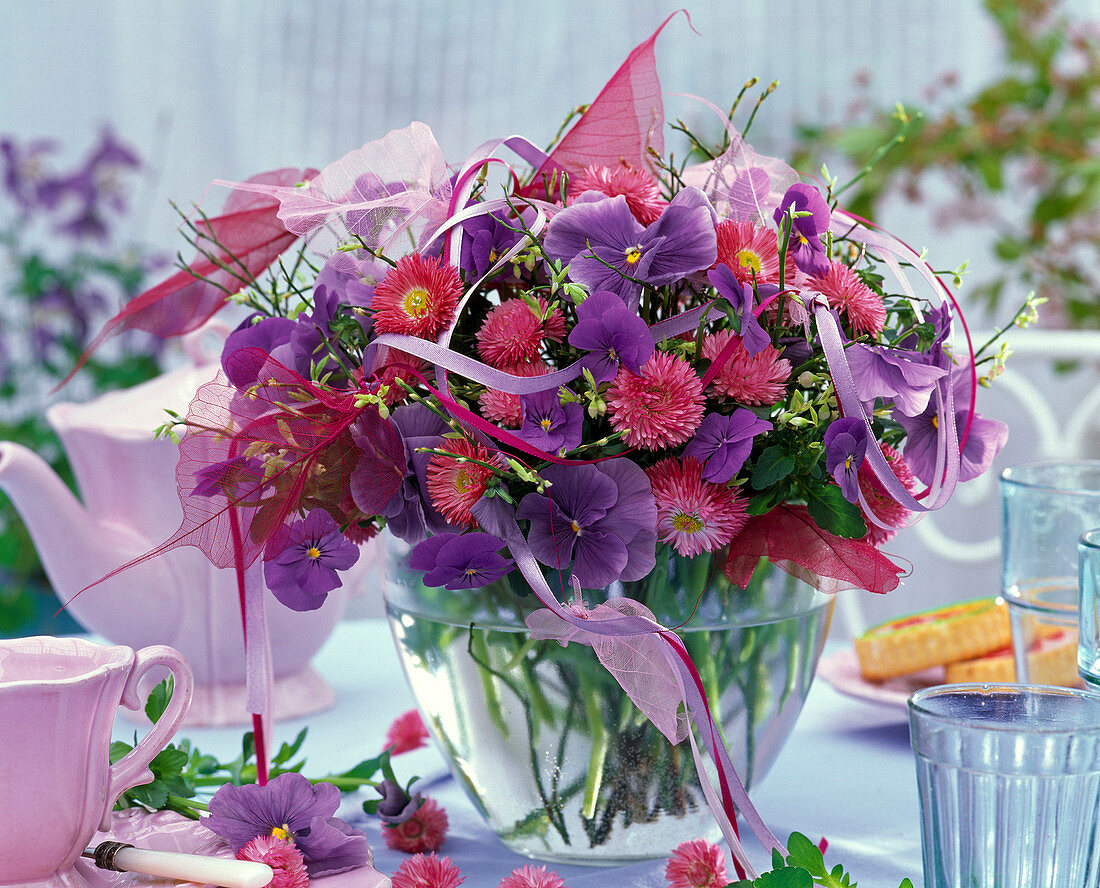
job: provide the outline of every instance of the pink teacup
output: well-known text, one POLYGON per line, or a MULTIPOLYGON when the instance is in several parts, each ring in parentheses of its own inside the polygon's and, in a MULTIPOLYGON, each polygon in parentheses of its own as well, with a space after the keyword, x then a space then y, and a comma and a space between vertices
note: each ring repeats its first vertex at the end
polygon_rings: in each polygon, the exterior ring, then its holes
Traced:
POLYGON ((150 646, 136 652, 127 647, 99 645, 77 638, 34 637, 0 641, 0 835, 6 837, 0 859, 0 886, 17 885, 32 888, 71 888, 85 884, 73 865, 98 828, 109 828, 113 804, 123 791, 152 779, 148 764, 167 745, 187 711, 194 685, 190 668, 180 654, 168 646, 150 646), (142 704, 137 690, 141 677, 153 667, 167 667, 174 677, 174 693, 168 708, 136 748, 112 766, 108 762, 114 717, 120 705, 136 711, 142 704))

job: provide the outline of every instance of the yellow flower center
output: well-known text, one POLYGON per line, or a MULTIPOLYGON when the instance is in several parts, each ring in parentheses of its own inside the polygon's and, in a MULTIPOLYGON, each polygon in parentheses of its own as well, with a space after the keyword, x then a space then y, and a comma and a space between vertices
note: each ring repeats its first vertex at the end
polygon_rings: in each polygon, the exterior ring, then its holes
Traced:
POLYGON ((312 546, 307 550, 307 554, 310 558, 315 559, 319 558, 321 555, 321 551, 317 546, 312 546))
POLYGON ((466 493, 476 488, 476 482, 468 468, 462 468, 455 474, 454 484, 456 492, 461 493, 466 493))
POLYGON ((427 289, 420 287, 415 287, 405 294, 402 304, 403 311, 410 317, 421 317, 427 313, 430 294, 427 289))
POLYGON ((571 522, 571 528, 576 535, 579 536, 581 535, 582 529, 575 520, 571 522))
POLYGON ((273 828, 271 834, 274 837, 289 841, 293 838, 286 824, 281 825, 283 826, 273 828))
POLYGON ((702 521, 696 516, 680 512, 672 518, 672 524, 675 530, 682 533, 695 533, 701 531, 704 526, 702 521))
POLYGON ((639 245, 628 248, 625 252, 625 259, 628 265, 632 265, 638 262, 642 255, 642 251, 639 245))
POLYGON ((737 261, 740 267, 749 269, 758 274, 762 271, 762 260, 760 256, 751 250, 743 249, 736 254, 737 261))
POLYGON ((540 425, 541 425, 545 431, 549 431, 551 426, 551 418, 544 418, 540 421, 540 425))
POLYGON ((932 427, 938 430, 939 423, 937 415, 933 415, 931 421, 932 427))
POLYGON ((853 458, 850 454, 845 460, 845 469, 850 470, 852 466, 853 458))

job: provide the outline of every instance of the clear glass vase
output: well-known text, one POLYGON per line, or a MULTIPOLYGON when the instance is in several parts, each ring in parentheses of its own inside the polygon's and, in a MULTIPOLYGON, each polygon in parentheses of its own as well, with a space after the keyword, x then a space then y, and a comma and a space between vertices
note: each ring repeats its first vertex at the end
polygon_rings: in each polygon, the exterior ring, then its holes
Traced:
MULTIPOLYGON (((403 666, 419 706, 454 775, 494 832, 514 851, 540 860, 607 865, 666 856, 681 842, 701 836, 717 838, 718 830, 705 802, 688 745, 672 746, 642 715, 588 646, 530 639, 523 617, 540 606, 518 573, 474 592, 455 592, 422 586, 420 572, 408 569, 402 545, 392 540, 386 587, 387 611, 403 666)), ((644 579, 584 594, 589 607, 611 595, 626 595, 645 603, 665 626, 677 627, 699 671, 740 777, 751 787, 766 774, 794 724, 808 692, 829 625, 833 599, 763 562, 745 591, 729 583, 710 557, 684 558, 660 549, 657 569, 644 579)))

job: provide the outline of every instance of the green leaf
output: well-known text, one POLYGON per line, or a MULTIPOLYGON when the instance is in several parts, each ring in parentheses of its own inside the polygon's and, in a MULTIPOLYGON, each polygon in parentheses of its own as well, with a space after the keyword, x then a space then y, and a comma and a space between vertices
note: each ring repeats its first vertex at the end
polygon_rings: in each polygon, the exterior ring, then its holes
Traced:
POLYGON ((866 535, 867 529, 859 505, 846 501, 839 486, 832 484, 826 484, 806 490, 807 507, 811 518, 825 531, 844 538, 859 539, 866 535))
POLYGON ((753 884, 755 888, 814 888, 814 880, 809 872, 801 867, 786 866, 761 875, 753 884))
POLYGON ((751 486, 757 490, 764 490, 786 477, 795 469, 795 460, 789 456, 778 445, 771 445, 761 452, 751 477, 751 486))
POLYGON ((150 721, 154 723, 159 719, 166 709, 172 697, 174 685, 172 675, 168 677, 156 685, 148 696, 144 710, 150 721))
POLYGON ((818 846, 803 834, 794 831, 788 839, 787 846, 788 853, 787 862, 794 865, 803 867, 813 875, 824 876, 827 871, 825 867, 822 853, 818 846))
POLYGON ((283 743, 278 751, 272 760, 272 764, 276 766, 280 766, 288 762, 297 753, 306 737, 308 732, 308 727, 304 727, 298 734, 295 739, 291 744, 283 743))
POLYGON ((133 749, 133 745, 127 743, 123 741, 114 741, 110 744, 109 751, 109 758, 110 764, 115 764, 129 752, 133 749))

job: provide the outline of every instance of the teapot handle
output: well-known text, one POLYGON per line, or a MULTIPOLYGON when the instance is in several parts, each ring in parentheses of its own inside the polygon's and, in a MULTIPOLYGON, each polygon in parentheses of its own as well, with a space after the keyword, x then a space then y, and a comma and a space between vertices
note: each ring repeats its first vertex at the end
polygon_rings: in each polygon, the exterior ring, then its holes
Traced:
POLYGON ((166 747, 188 711, 193 693, 193 678, 190 666, 178 651, 165 645, 153 645, 137 651, 123 690, 121 704, 136 712, 141 706, 138 683, 151 668, 166 667, 171 671, 174 683, 172 697, 165 711, 135 748, 110 767, 106 807, 99 829, 106 830, 110 828, 114 803, 123 792, 137 785, 151 781, 154 777, 148 766, 155 756, 166 747))

